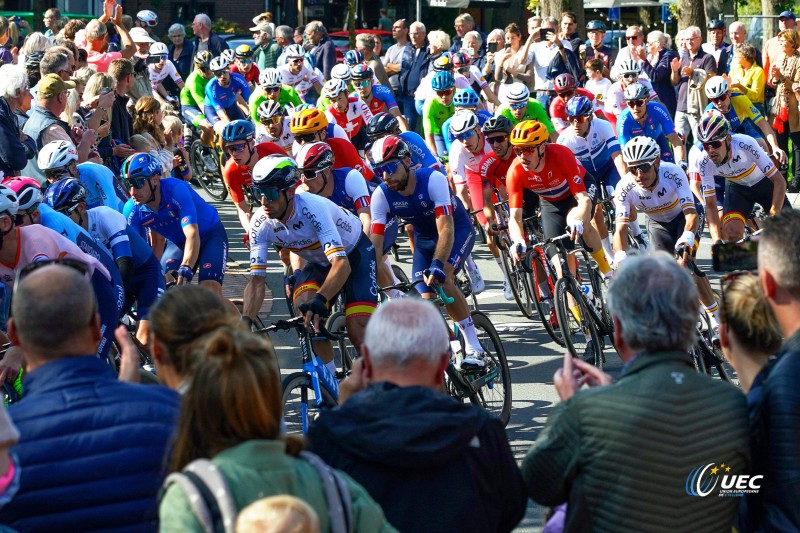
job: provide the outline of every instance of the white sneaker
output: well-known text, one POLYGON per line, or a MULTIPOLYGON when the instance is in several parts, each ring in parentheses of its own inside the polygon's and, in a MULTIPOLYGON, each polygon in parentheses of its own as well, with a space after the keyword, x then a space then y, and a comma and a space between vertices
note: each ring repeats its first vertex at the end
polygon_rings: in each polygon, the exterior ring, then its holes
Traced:
POLYGON ((474 294, 479 294, 484 291, 485 287, 485 283, 479 270, 476 264, 474 269, 473 269, 466 265, 467 273, 471 282, 472 290, 474 294))
POLYGON ((218 164, 212 154, 208 153, 201 154, 202 161, 203 160, 206 172, 212 173, 216 172, 218 168, 218 164))
POLYGON ((484 356, 485 358, 485 352, 467 352, 461 364, 461 370, 466 371, 475 371, 483 369, 485 365, 484 356))
POLYGON ((503 295, 505 299, 505 300, 510 301, 514 300, 514 296, 510 284, 508 280, 504 280, 503 285, 503 295))

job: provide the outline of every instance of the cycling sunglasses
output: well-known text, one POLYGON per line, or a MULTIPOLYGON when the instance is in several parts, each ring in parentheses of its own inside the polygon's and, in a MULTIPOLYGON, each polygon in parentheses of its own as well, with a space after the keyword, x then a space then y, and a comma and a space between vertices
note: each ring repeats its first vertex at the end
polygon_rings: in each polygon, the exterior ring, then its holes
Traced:
POLYGON ((580 115, 582 116, 575 116, 567 117, 567 120, 571 123, 584 123, 588 121, 589 120, 589 116, 585 115, 580 115))
POLYGON ((628 106, 631 107, 639 107, 644 105, 645 104, 645 100, 641 99, 637 99, 635 100, 631 100, 627 102, 628 106))
POLYGON ((237 59, 237 61, 243 65, 248 65, 253 63, 253 60, 251 59, 237 59))
POLYGON ((316 140, 317 133, 309 133, 309 134, 305 134, 295 135, 295 140, 299 143, 303 143, 312 142, 316 140))
POLYGON ((474 128, 472 129, 467 131, 460 134, 456 135, 455 136, 456 139, 463 142, 468 140, 472 138, 475 134, 476 133, 476 129, 474 128))
POLYGON ((46 170, 44 173, 47 179, 51 179, 57 181, 63 178, 70 177, 72 176, 70 170, 69 172, 68 167, 60 167, 62 168, 46 170))
POLYGON ((372 84, 372 80, 366 79, 362 80, 353 80, 353 86, 357 88, 363 88, 370 87, 372 84))
POLYGON ((513 149, 515 154, 518 156, 526 155, 534 153, 536 151, 537 147, 532 147, 529 146, 525 147, 514 147, 513 149))
POLYGON ((263 187, 256 185, 252 185, 251 188, 252 193, 257 202, 261 202, 262 198, 270 202, 275 201, 280 197, 281 190, 277 188, 273 187, 263 187))
POLYGON ((710 101, 715 104, 721 103, 728 99, 729 95, 726 93, 714 98, 709 98, 709 102, 710 101))
POLYGON ((157 58, 159 62, 165 61, 169 58, 168 57, 167 55, 158 55, 154 56, 151 56, 157 58))
POLYGON ((230 73, 230 69, 226 68, 221 70, 215 71, 213 71, 214 76, 216 77, 220 77, 226 74, 230 73))
POLYGON ((436 94, 440 97, 444 97, 452 95, 454 93, 454 89, 450 88, 452 89, 447 89, 440 91, 436 91, 436 94))
POLYGON ((146 182, 149 182, 151 178, 143 178, 123 178, 123 182, 127 189, 131 189, 129 188, 139 189, 144 186, 146 182))
POLYGON ((267 93, 277 92, 280 91, 281 87, 280 84, 279 86, 267 87, 263 90, 267 93))
POLYGON ((629 171, 633 174, 641 173, 645 173, 649 171, 653 166, 653 162, 647 162, 636 165, 629 165, 628 167, 629 171))
POLYGON ((622 76, 625 79, 635 79, 639 77, 639 73, 635 72, 629 72, 622 74, 622 76))
POLYGON ((247 143, 241 143, 243 144, 230 145, 230 144, 226 145, 225 150, 226 153, 230 153, 231 154, 235 153, 239 153, 243 151, 247 145, 247 143))
POLYGON ((287 60, 292 64, 299 64, 303 62, 303 58, 294 58, 287 60))
POLYGON ((513 103, 509 104, 510 109, 519 110, 526 108, 528 104, 527 102, 520 102, 518 103, 513 103))
POLYGON ((498 144, 504 142, 508 139, 508 135, 501 135, 503 136, 487 137, 486 138, 488 143, 491 144, 498 144))
POLYGON ((283 117, 279 116, 275 116, 273 117, 268 118, 264 119, 261 119, 261 123, 265 125, 276 125, 280 123, 283 117))
POLYGON ((391 162, 382 164, 374 167, 374 171, 377 176, 382 177, 385 172, 388 175, 393 175, 397 170, 400 164, 399 160, 391 162))
POLYGON ((705 142, 701 143, 704 149, 707 151, 710 149, 718 149, 723 145, 724 141, 725 140, 714 140, 716 141, 705 142))
POLYGON ((306 181, 316 179, 318 176, 324 169, 300 169, 301 177, 306 181))

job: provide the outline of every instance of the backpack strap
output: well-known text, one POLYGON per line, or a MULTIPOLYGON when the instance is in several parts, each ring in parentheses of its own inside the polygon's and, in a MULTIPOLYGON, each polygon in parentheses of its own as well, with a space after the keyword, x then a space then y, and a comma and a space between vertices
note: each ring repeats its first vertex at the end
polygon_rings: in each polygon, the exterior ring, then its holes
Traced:
POLYGON ((225 481, 217 466, 207 459, 197 459, 189 464, 179 473, 171 473, 165 481, 162 497, 168 487, 176 482, 184 490, 193 513, 203 529, 207 533, 233 533, 238 511, 225 481))
POLYGON ((329 512, 330 530, 334 533, 349 533, 353 532, 352 503, 349 489, 345 480, 337 471, 329 466, 317 455, 307 451, 302 451, 299 456, 310 464, 317 472, 323 483, 323 488, 328 506, 329 512))

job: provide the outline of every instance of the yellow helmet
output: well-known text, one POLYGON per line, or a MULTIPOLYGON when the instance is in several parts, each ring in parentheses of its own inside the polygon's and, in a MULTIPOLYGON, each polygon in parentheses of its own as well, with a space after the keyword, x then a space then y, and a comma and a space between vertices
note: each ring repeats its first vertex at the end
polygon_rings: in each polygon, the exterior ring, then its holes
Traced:
POLYGON ((549 133, 545 125, 538 121, 532 120, 527 120, 521 122, 514 127, 511 133, 510 142, 512 146, 529 146, 536 147, 549 139, 549 133))
POLYGON ((239 59, 245 59, 252 58, 254 54, 253 50, 249 45, 245 44, 240 44, 235 50, 235 57, 239 59))
POLYGON ((310 133, 315 133, 328 127, 328 121, 324 113, 314 107, 296 112, 293 116, 290 123, 290 130, 293 135, 300 135, 310 133))

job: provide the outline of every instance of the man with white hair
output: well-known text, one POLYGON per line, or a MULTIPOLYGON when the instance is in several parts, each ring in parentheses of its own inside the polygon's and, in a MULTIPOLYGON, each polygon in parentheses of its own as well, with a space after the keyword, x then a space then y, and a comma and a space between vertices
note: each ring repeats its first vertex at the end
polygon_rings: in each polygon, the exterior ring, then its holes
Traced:
POLYGON ((279 67, 285 64, 287 59, 284 52, 289 45, 294 44, 293 38, 294 30, 290 26, 282 25, 275 28, 274 34, 275 42, 280 46, 276 63, 276 67, 279 67))
MULTIPOLYGON (((734 21, 728 28, 729 37, 731 42, 731 52, 728 56, 728 67, 727 71, 730 72, 734 56, 733 50, 736 44, 744 43, 747 36, 747 31, 745 25, 739 21, 734 21)), ((757 65, 762 66, 762 55, 760 50, 756 47, 755 52, 755 61, 757 65)))
POLYGON ((714 56, 702 50, 702 37, 700 28, 696 26, 691 26, 683 30, 682 36, 688 53, 678 58, 673 58, 670 64, 671 68, 671 81, 673 86, 677 86, 677 111, 675 117, 675 129, 687 139, 690 132, 696 138, 696 134, 700 116, 705 106, 706 98, 703 89, 706 78, 717 74, 716 60, 714 56), (690 109, 689 102, 690 91, 694 91, 692 101, 694 105, 690 109), (705 74, 699 77, 695 70, 701 71, 705 74), (695 97, 699 98, 699 101, 695 101, 695 97))
POLYGON ((17 118, 17 112, 25 112, 29 111, 31 98, 28 77, 21 65, 0 65, 0 177, 4 178, 19 175, 26 165, 29 157, 33 157, 36 152, 35 141, 22 134, 17 118))
POLYGON ((196 55, 200 52, 206 50, 212 54, 212 57, 216 57, 229 48, 227 42, 222 39, 211 31, 212 27, 212 22, 209 16, 203 12, 195 16, 192 23, 192 29, 195 36, 194 47, 194 54, 196 55))
POLYGON ((322 413, 307 436, 313 448, 329 465, 342 470, 359 482, 382 507, 388 520, 400 531, 416 531, 422 523, 427 531, 512 531, 523 516, 526 504, 523 484, 501 423, 482 409, 450 399, 443 392, 444 372, 451 358, 448 331, 437 308, 433 304, 417 299, 399 299, 381 305, 371 318, 366 329, 361 358, 355 362, 351 375, 340 386, 341 407, 322 413))
POLYGON ((274 25, 269 22, 261 22, 249 29, 254 32, 253 37, 256 46, 253 57, 255 64, 261 72, 266 68, 275 68, 277 65, 277 59, 284 49, 273 39, 275 31, 274 25))
POLYGON ((323 79, 330 79, 331 75, 331 70, 336 64, 336 56, 335 47, 333 42, 328 35, 325 26, 319 21, 311 21, 306 26, 304 32, 304 36, 313 46, 313 53, 316 59, 316 68, 323 73, 323 79))

